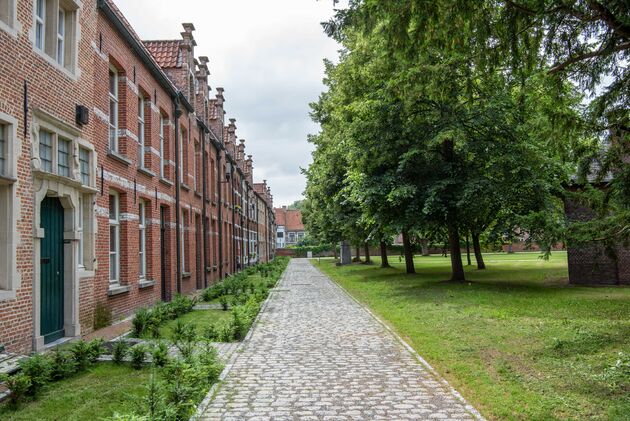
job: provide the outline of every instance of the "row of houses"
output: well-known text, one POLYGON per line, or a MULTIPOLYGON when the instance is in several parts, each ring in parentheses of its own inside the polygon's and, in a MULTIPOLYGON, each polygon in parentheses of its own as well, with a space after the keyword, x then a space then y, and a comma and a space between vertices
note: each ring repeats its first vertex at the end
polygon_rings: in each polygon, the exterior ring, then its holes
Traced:
POLYGON ((180 39, 143 41, 111 0, 0 0, 0 203, 0 344, 14 352, 42 350, 66 338, 79 336, 94 330, 95 308, 103 309, 117 319, 160 300, 169 301, 176 293, 191 293, 251 265, 273 259, 275 247, 275 226, 271 191, 266 182, 254 183, 252 157, 245 153, 245 141, 237 137, 235 119, 226 120, 224 90, 209 88, 208 57, 195 55, 194 25, 184 24, 180 39))

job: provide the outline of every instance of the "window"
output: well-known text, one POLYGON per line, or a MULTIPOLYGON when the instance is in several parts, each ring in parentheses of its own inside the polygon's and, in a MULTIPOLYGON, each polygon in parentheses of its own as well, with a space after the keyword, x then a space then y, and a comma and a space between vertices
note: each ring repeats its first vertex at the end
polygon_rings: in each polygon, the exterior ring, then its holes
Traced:
POLYGON ((109 73, 109 147, 110 151, 117 152, 118 150, 118 73, 116 69, 110 66, 109 73))
POLYGON ((64 48, 65 40, 65 28, 66 14, 64 10, 60 8, 58 11, 57 30, 57 41, 56 58, 58 63, 63 67, 65 64, 65 46, 64 48))
POLYGON ((188 272, 187 252, 188 246, 186 240, 187 236, 186 233, 188 225, 188 212, 182 209, 182 217, 180 233, 181 249, 181 266, 182 272, 188 272))
POLYGON ((2 22, 10 27, 13 27, 15 8, 15 0, 0 0, 0 22, 2 22))
POLYGON ((186 132, 182 127, 181 132, 181 134, 179 144, 179 175, 180 183, 187 184, 185 178, 184 179, 185 170, 184 172, 185 167, 184 160, 184 140, 186 133, 186 132))
POLYGON ((45 23, 45 0, 36 0, 35 23, 35 44, 38 49, 42 50, 44 49, 45 23))
POLYGON ((84 201, 83 197, 79 197, 79 202, 77 212, 77 230, 79 233, 78 256, 78 267, 85 267, 84 262, 84 246, 85 242, 83 233, 84 233, 83 225, 84 213, 84 201))
POLYGON ((58 138, 58 143, 57 166, 57 173, 62 176, 70 177, 70 162, 69 158, 70 148, 70 141, 64 139, 58 138))
POLYGON ((34 22, 35 22, 34 42, 35 48, 54 60, 61 67, 70 71, 74 71, 75 57, 75 48, 76 10, 78 8, 74 0, 35 0, 34 22))
POLYGON ((277 234, 277 238, 284 238, 284 236, 283 232, 278 232, 277 234))
POLYGON ((160 175, 162 178, 166 178, 166 169, 167 161, 165 158, 165 133, 166 119, 161 115, 160 122, 160 130, 159 134, 160 142, 160 151, 159 149, 160 157, 160 175))
POLYGON ((140 279, 146 279, 146 205, 144 201, 140 201, 139 206, 139 275, 140 279))
POLYGON ((290 232, 288 235, 288 242, 291 243, 295 243, 295 234, 294 232, 290 232))
POLYGON ((137 133, 139 145, 138 146, 138 165, 140 168, 144 168, 145 156, 145 100, 141 95, 138 99, 138 131, 137 133))
POLYGON ((41 169, 48 172, 52 172, 53 146, 53 134, 50 132, 41 129, 39 136, 39 154, 41 162, 41 169))
POLYGON ((86 185, 90 185, 90 163, 89 156, 90 158, 90 153, 87 149, 79 147, 79 157, 80 171, 82 184, 86 185))
POLYGON ((7 171, 6 169, 7 147, 7 125, 3 124, 0 124, 0 176, 6 175, 7 171))
POLYGON ((120 220, 119 209, 120 211, 119 195, 115 192, 111 192, 109 195, 109 232, 110 236, 109 257, 109 273, 110 285, 116 285, 120 283, 120 220))

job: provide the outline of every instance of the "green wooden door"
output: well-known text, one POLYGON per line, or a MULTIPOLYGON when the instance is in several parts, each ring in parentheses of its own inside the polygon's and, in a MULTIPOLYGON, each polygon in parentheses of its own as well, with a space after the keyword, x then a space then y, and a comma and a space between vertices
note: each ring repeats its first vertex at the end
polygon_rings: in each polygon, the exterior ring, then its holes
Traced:
POLYGON ((63 239, 64 225, 64 210, 58 198, 46 197, 41 205, 41 226, 44 230, 44 237, 41 241, 40 255, 41 285, 41 307, 41 334, 44 338, 44 343, 52 342, 64 336, 64 319, 63 315, 64 303, 63 297, 64 287, 64 268, 63 255, 64 243, 63 239))

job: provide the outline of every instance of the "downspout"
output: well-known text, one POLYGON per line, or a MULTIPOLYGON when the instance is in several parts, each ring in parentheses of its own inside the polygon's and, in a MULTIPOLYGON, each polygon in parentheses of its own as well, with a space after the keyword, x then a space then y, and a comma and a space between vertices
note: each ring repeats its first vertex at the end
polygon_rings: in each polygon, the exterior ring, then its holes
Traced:
POLYGON ((200 136, 202 137, 202 191, 202 213, 203 217, 202 221, 203 233, 203 264, 202 264, 204 288, 207 288, 208 284, 207 279, 207 273, 206 266, 209 260, 208 257, 209 250, 208 243, 207 204, 207 174, 206 149, 208 136, 207 129, 205 130, 199 125, 200 136))
POLYGON ((176 210, 175 216, 176 230, 176 277, 176 290, 179 295, 181 292, 181 281, 182 277, 181 264, 181 241, 180 234, 181 236, 180 219, 180 188, 179 167, 180 166, 179 159, 179 138, 178 121, 182 114, 178 97, 176 97, 174 103, 174 118, 175 140, 175 170, 176 210))

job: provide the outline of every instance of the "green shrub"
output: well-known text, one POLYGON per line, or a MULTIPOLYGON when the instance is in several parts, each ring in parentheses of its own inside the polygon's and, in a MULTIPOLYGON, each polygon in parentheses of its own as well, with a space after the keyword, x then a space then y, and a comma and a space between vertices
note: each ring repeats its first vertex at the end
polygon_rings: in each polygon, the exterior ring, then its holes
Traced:
POLYGON ((210 325, 205 326, 203 330, 203 338, 208 341, 216 341, 218 337, 217 327, 213 324, 208 324, 210 325))
POLYGON ((143 367, 146 360, 147 349, 144 344, 137 344, 130 349, 131 362, 131 366, 135 369, 140 369, 143 367))
POLYGON ((27 391, 28 396, 36 396, 41 389, 52 379, 52 363, 49 357, 37 353, 30 357, 19 361, 19 366, 22 373, 30 379, 30 385, 27 391))
POLYGON ((112 416, 103 420, 108 421, 148 421, 151 419, 150 418, 146 416, 142 416, 134 414, 122 414, 116 413, 112 416))
POLYGON ((163 342, 158 342, 151 350, 152 361, 155 366, 162 367, 166 365, 168 361, 168 346, 163 342))
POLYGON ((31 387, 31 380, 29 376, 23 373, 19 373, 11 376, 5 375, 7 374, 0 375, 0 382, 5 383, 5 386, 10 389, 12 393, 9 398, 9 405, 14 408, 17 408, 26 398, 31 387))
POLYGON ((104 342, 102 338, 97 338, 87 343, 88 349, 88 359, 90 363, 96 362, 99 357, 104 353, 104 342))
POLYGON ((232 320, 228 321, 229 320, 223 320, 218 322, 216 326, 217 334, 217 340, 220 342, 230 342, 234 340, 234 328, 232 320))
POLYGON ((136 312, 132 320, 132 324, 133 332, 134 336, 139 337, 144 333, 148 323, 151 317, 151 313, 147 308, 142 308, 136 312))
POLYGON ((192 298, 178 294, 177 294, 171 303, 167 305, 172 308, 176 318, 189 312, 193 310, 195 302, 192 298))
POLYGON ((60 380, 69 377, 77 371, 77 364, 73 357, 71 353, 58 348, 51 353, 52 361, 52 367, 51 376, 52 380, 60 380))
POLYGON ((83 370, 91 363, 93 354, 93 350, 87 342, 81 340, 74 343, 70 349, 70 351, 76 364, 77 370, 83 370))
POLYGON ((219 297, 219 302, 221 305, 223 311, 227 311, 229 308, 229 299, 226 295, 222 295, 224 296, 219 297))
POLYGON ((112 313, 110 308, 105 304, 101 302, 98 302, 95 307, 94 320, 94 329, 96 330, 101 329, 110 325, 112 321, 112 313))
POLYGON ((118 364, 122 364, 127 356, 129 352, 129 343, 124 340, 119 340, 114 343, 112 350, 112 359, 114 363, 118 364))
POLYGON ((192 324, 183 323, 181 320, 177 320, 173 328, 172 333, 172 339, 174 343, 181 342, 192 342, 196 340, 196 330, 194 325, 192 324))

